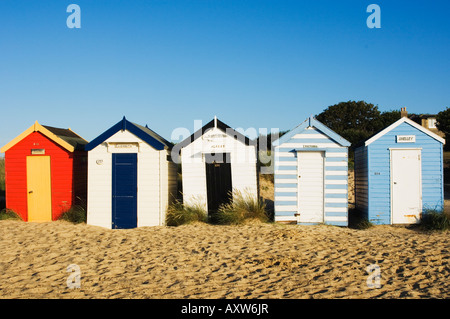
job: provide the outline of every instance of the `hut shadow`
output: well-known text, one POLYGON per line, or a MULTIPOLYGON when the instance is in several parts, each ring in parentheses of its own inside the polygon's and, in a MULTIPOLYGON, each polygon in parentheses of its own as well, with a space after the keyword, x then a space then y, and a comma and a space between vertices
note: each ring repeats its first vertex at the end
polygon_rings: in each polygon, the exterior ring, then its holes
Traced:
POLYGON ((270 222, 274 222, 274 201, 270 199, 264 198, 261 197, 261 199, 264 203, 266 208, 266 212, 270 222))
POLYGON ((6 208, 5 192, 4 190, 0 190, 0 211, 6 208))

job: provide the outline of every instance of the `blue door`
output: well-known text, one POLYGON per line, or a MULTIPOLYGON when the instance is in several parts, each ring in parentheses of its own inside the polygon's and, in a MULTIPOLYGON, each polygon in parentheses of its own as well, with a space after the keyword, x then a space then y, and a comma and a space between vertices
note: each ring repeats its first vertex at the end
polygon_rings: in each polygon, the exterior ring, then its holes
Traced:
POLYGON ((124 229, 137 227, 137 153, 117 153, 112 155, 112 229, 124 229))

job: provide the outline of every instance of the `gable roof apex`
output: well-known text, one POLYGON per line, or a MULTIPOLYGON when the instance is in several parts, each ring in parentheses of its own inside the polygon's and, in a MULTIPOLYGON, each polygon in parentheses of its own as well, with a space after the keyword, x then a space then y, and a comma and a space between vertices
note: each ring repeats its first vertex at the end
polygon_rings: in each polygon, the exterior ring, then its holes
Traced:
POLYGON ((435 139, 443 144, 445 144, 445 139, 432 132, 419 124, 415 122, 407 117, 403 117, 398 120, 384 129, 379 132, 364 142, 364 146, 368 146, 369 145, 383 136, 387 133, 403 123, 407 123, 426 134, 435 139))
POLYGON ((284 143, 297 134, 310 127, 316 128, 341 145, 341 146, 348 147, 352 144, 351 143, 329 128, 320 122, 312 116, 311 116, 288 132, 273 142, 274 147, 284 143))
POLYGON ((30 134, 34 132, 38 132, 42 134, 46 137, 70 152, 74 152, 76 150, 82 150, 84 145, 88 143, 87 141, 73 131, 69 129, 58 128, 39 124, 37 120, 36 120, 33 125, 0 149, 0 152, 5 152, 15 145, 23 139, 30 134))
POLYGON ((124 116, 121 120, 104 132, 98 136, 93 140, 85 146, 85 150, 89 151, 93 149, 105 141, 113 135, 119 131, 128 131, 136 136, 157 150, 170 149, 173 147, 173 144, 162 137, 150 129, 146 125, 146 127, 133 123, 127 120, 124 116))
POLYGON ((224 132, 224 133, 228 134, 232 132, 234 138, 236 138, 243 142, 247 145, 256 145, 255 141, 248 138, 248 137, 237 131, 221 121, 215 116, 213 119, 191 135, 179 143, 177 144, 177 148, 181 150, 183 148, 190 144, 200 137, 209 129, 213 128, 217 128, 224 132))

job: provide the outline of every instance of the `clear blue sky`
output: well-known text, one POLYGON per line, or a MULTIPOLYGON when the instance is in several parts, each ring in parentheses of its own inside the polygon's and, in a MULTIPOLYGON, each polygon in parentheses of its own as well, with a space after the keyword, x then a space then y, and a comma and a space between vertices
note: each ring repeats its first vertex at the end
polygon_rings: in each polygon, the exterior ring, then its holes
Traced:
POLYGON ((350 0, 335 1, 241 0, 148 0, 144 1, 94 0, 0 0, 0 145, 4 145, 38 120, 41 124, 59 127, 69 127, 90 141, 125 116, 131 121, 148 126, 170 140, 173 128, 185 127, 192 131, 194 120, 209 121, 215 115, 232 127, 292 129, 310 115, 318 114, 327 107, 342 101, 363 100, 378 105, 381 112, 406 107, 410 113, 436 113, 450 106, 450 1, 350 0), (73 2, 81 7, 81 29, 68 29, 66 7, 73 2), (368 29, 366 7, 373 2, 381 7, 381 29, 368 29))

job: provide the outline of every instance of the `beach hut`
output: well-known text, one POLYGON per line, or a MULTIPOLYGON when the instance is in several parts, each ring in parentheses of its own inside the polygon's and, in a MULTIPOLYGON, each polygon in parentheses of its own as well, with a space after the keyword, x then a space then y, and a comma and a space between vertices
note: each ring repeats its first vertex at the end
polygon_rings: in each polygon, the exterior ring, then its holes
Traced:
POLYGON ((356 207, 371 222, 375 224, 414 224, 420 222, 422 212, 427 209, 443 210, 443 149, 444 139, 406 117, 402 118, 365 141, 362 145, 355 149, 355 195, 356 207))
POLYGON ((208 123, 189 137, 176 145, 181 155, 183 202, 187 205, 199 204, 207 210, 210 217, 216 212, 219 206, 232 200, 231 193, 237 191, 247 196, 259 197, 258 182, 256 142, 232 128, 215 117, 208 123))
POLYGON ((0 151, 5 153, 5 163, 6 207, 16 212, 23 220, 40 222, 56 220, 76 203, 83 203, 86 199, 86 154, 83 148, 87 141, 71 130, 41 125, 36 121, 33 125, 2 148, 0 151))
POLYGON ((294 222, 300 224, 318 224, 322 223, 343 226, 348 226, 348 149, 350 143, 318 121, 313 117, 311 117, 281 137, 273 143, 275 154, 274 192, 275 222, 294 222))
POLYGON ((176 193, 177 182, 176 177, 176 166, 170 159, 170 152, 173 145, 149 128, 131 122, 124 118, 90 142, 84 147, 88 154, 88 183, 87 224, 114 229, 123 229, 150 226, 164 225, 166 212, 169 202, 176 193))

